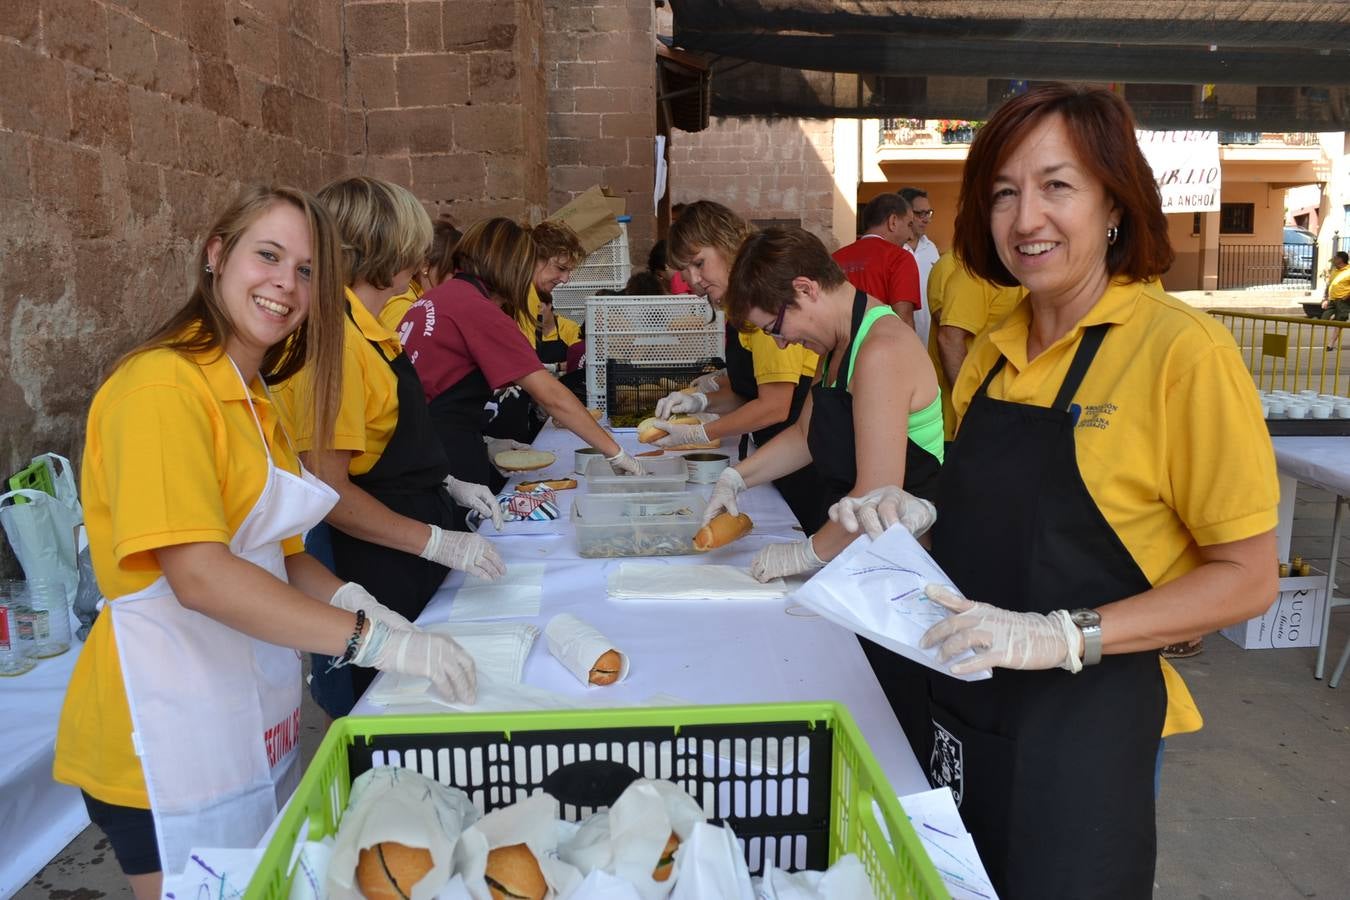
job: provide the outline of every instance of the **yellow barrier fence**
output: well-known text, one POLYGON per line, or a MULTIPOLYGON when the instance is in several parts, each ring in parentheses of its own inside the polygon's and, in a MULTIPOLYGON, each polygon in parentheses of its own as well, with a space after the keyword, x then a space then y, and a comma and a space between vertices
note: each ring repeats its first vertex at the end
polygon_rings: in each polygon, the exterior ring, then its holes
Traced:
POLYGON ((1265 390, 1283 390, 1293 392, 1311 389, 1321 393, 1350 395, 1350 336, 1343 334, 1350 323, 1328 320, 1255 314, 1209 309, 1209 314, 1227 326, 1233 334, 1258 388, 1265 390))

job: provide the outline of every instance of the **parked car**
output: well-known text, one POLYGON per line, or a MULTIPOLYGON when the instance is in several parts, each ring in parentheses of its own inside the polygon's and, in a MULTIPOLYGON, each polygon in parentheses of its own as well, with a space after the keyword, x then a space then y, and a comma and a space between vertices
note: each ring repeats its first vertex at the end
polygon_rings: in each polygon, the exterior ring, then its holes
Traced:
POLYGON ((1295 227, 1283 227, 1283 238, 1282 281, 1289 279, 1313 281, 1317 240, 1314 234, 1304 229, 1295 227))

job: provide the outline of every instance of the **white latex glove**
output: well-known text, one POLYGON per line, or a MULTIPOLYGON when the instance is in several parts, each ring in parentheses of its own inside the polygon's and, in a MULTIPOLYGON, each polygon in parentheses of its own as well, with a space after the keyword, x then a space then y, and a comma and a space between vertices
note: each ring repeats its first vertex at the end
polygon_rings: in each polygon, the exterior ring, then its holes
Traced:
POLYGON ((408 628, 413 626, 406 618, 382 604, 362 586, 354 582, 346 582, 337 589, 330 599, 330 605, 355 613, 358 610, 364 610, 368 619, 382 622, 392 629, 408 628))
POLYGON ((798 542, 767 545, 758 552, 752 561, 749 573, 760 582, 767 582, 775 578, 790 576, 821 568, 826 564, 815 553, 810 537, 798 542))
POLYGON ((718 372, 701 375, 696 378, 692 381, 690 386, 696 391, 706 394, 716 393, 720 388, 721 380, 725 375, 725 370, 719 370, 718 372))
POLYGON ((655 418, 664 420, 675 414, 693 414, 702 412, 707 408, 708 400, 706 393, 698 392, 688 393, 681 391, 671 393, 657 402, 655 410, 655 418))
POLYGON ((503 521, 501 508, 494 494, 484 485, 460 480, 448 475, 443 483, 454 501, 462 507, 476 512, 485 519, 491 519, 498 530, 502 528, 503 521))
POLYGON ((869 492, 860 497, 844 497, 828 509, 828 517, 852 534, 864 529, 869 537, 875 539, 891 526, 899 522, 915 537, 922 535, 934 524, 937 514, 934 505, 928 501, 914 496, 893 485, 887 485, 869 492))
POLYGON ((639 475, 643 474, 641 467, 637 460, 625 450, 620 448, 619 453, 612 457, 605 457, 615 475, 639 475))
POLYGON ((736 496, 747 488, 744 480, 735 468, 729 467, 723 470, 715 484, 703 516, 701 524, 706 525, 720 513, 725 512, 732 516, 740 515, 736 496))
POLYGON ((924 589, 928 598, 958 615, 950 616, 928 629, 921 639, 920 647, 929 648, 940 645, 939 660, 944 663, 967 649, 976 650, 976 656, 950 666, 952 674, 961 675, 997 667, 1031 670, 1040 670, 1058 667, 1075 673, 1081 670, 1081 633, 1066 610, 1056 610, 1049 614, 1015 612, 967 599, 945 585, 930 584, 924 589))
POLYGON ((494 580, 505 573, 505 565, 489 541, 479 535, 463 532, 445 530, 430 524, 431 534, 426 546, 420 554, 421 558, 489 580, 494 580))
POLYGON ((695 444, 707 444, 710 440, 705 429, 705 423, 685 425, 681 424, 674 424, 666 420, 655 420, 652 425, 667 432, 666 436, 654 441, 655 445, 664 449, 695 444))
POLYGON ((449 636, 426 632, 414 626, 403 629, 391 630, 383 622, 373 621, 351 664, 430 679, 432 694, 447 702, 472 704, 476 699, 476 672, 473 657, 449 636))
POLYGON ((498 453, 514 450, 532 450, 531 446, 512 439, 498 438, 484 436, 484 440, 487 446, 490 459, 494 460, 498 453))

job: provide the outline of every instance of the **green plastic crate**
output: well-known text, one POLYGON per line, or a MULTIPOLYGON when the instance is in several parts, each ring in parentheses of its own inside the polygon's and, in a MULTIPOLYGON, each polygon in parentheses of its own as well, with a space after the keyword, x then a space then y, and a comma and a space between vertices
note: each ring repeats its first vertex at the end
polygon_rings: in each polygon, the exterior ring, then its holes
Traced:
POLYGON ((563 817, 574 822, 611 803, 634 777, 665 778, 679 785, 702 804, 710 820, 729 824, 741 840, 752 874, 760 874, 766 859, 785 869, 823 869, 847 852, 858 854, 880 899, 949 897, 879 766, 846 708, 834 702, 799 703, 539 712, 347 717, 334 722, 300 783, 244 896, 282 900, 289 894, 291 853, 306 821, 311 841, 336 832, 354 778, 375 765, 402 765, 466 791, 480 810, 490 812, 545 789, 559 800, 563 817), (770 758, 770 767, 738 767, 729 760, 748 753, 770 758))
MULTIPOLYGON (((56 493, 50 463, 44 459, 36 459, 28 466, 11 476, 8 481, 9 489, 13 491, 25 489, 29 490, 42 491, 54 497, 56 493)), ((15 503, 22 504, 30 502, 26 497, 15 497, 15 503)))

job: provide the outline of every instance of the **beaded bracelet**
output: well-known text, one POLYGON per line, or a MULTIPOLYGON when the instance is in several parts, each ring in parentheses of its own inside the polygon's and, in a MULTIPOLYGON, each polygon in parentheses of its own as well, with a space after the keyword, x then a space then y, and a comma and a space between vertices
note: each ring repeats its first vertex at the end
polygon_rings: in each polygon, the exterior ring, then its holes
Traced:
POLYGON ((329 672, 349 665, 355 657, 363 636, 363 632, 366 620, 366 612, 359 608, 356 612, 356 624, 353 634, 349 637, 344 654, 339 658, 334 658, 328 669, 329 672))

